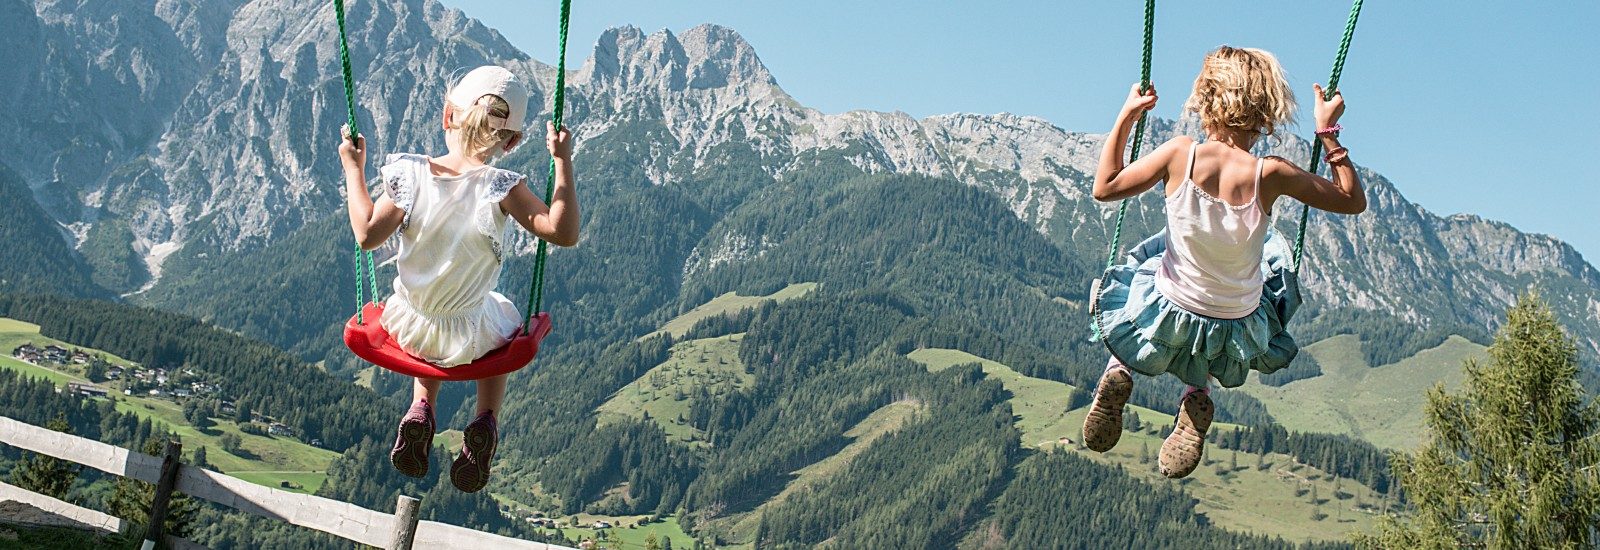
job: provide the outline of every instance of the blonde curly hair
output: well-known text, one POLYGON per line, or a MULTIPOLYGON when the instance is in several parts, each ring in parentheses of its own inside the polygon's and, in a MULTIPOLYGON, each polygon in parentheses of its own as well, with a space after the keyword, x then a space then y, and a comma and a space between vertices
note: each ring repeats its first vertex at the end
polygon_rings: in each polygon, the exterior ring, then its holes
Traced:
POLYGON ((1205 130, 1209 132, 1251 132, 1271 136, 1293 122, 1296 103, 1282 67, 1274 55, 1266 51, 1253 48, 1236 48, 1224 45, 1207 54, 1184 109, 1197 114, 1205 130))

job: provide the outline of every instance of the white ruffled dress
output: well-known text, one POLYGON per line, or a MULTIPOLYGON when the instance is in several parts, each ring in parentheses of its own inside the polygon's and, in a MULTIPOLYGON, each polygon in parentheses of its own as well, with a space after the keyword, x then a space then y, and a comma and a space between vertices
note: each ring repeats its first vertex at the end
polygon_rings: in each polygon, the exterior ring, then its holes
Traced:
POLYGON ((522 316, 508 299, 494 291, 501 272, 502 250, 508 218, 498 203, 524 178, 521 174, 484 165, 457 176, 433 176, 427 155, 391 154, 379 171, 384 191, 406 215, 398 233, 397 274, 393 284, 393 295, 386 301, 381 324, 406 352, 443 368, 469 363, 507 343, 522 323, 522 316))

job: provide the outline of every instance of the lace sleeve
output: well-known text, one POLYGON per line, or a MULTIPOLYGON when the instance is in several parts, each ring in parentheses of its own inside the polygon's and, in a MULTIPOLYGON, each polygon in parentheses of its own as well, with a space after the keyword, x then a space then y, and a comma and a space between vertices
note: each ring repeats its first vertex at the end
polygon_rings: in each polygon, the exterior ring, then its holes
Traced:
POLYGON ((485 190, 485 200, 497 203, 503 200, 515 186, 525 179, 523 175, 514 171, 495 169, 485 190))
POLYGON ((514 187, 525 179, 520 173, 507 170, 494 169, 481 192, 482 200, 479 207, 476 223, 480 233, 488 238, 491 249, 497 261, 503 261, 504 253, 504 244, 507 239, 508 217, 501 208, 500 204, 514 187))
POLYGON ((383 192, 400 208, 409 214, 413 206, 416 186, 416 160, 413 155, 399 154, 392 154, 387 159, 387 163, 380 167, 380 178, 383 192))

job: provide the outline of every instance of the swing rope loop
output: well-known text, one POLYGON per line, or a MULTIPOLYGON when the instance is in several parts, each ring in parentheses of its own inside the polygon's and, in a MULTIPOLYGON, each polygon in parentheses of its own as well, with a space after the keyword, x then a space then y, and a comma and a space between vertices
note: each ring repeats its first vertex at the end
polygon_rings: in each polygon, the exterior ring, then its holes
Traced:
MULTIPOLYGON (((1353 4, 1335 60, 1328 84, 1324 90, 1324 101, 1332 99, 1337 90, 1362 5, 1362 0, 1355 0, 1353 4)), ((1307 231, 1309 212, 1309 205, 1302 204, 1298 230, 1293 251, 1293 271, 1298 274, 1302 266, 1302 255, 1307 231)), ((1311 147, 1308 171, 1314 174, 1318 172, 1323 151, 1323 145, 1320 139, 1313 138, 1311 147)))
MULTIPOLYGON (((559 49, 554 91, 552 121, 558 133, 563 124, 565 97, 565 87, 568 27, 570 10, 570 0, 562 0, 559 19, 559 49)), ((533 317, 540 311, 544 297, 544 282, 548 253, 548 243, 541 238, 538 243, 533 274, 531 279, 527 307, 530 323, 525 323, 523 334, 527 334, 533 317)), ((552 203, 556 174, 556 162, 553 155, 548 167, 544 198, 547 205, 552 203)))

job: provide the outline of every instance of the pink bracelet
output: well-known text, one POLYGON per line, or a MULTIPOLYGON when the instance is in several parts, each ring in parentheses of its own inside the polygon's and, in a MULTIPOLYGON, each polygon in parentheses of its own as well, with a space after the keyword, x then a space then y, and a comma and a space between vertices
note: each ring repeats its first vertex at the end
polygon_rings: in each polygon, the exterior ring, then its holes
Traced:
POLYGON ((1329 135, 1337 137, 1342 129, 1342 125, 1336 123, 1335 125, 1317 130, 1314 135, 1320 136, 1329 135))

